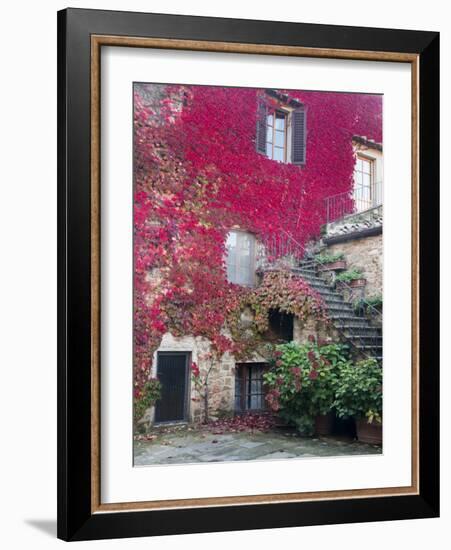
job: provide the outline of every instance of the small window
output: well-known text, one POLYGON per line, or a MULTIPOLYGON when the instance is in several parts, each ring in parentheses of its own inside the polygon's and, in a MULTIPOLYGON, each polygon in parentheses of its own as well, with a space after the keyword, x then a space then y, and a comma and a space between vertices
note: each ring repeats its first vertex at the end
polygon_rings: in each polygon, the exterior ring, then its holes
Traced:
POLYGON ((236 369, 235 384, 235 412, 242 413, 249 411, 255 411, 266 409, 265 391, 263 375, 268 366, 263 363, 255 363, 253 364, 239 364, 236 369))
POLYGON ((250 233, 242 231, 231 231, 228 235, 226 243, 226 255, 227 277, 229 282, 245 286, 254 286, 255 272, 255 237, 250 233))
POLYGON ((263 100, 259 105, 257 117, 256 140, 256 147, 258 152, 273 160, 280 162, 302 165, 306 163, 306 112, 304 106, 296 101, 296 108, 281 109, 269 112, 263 100))
POLYGON ((266 338, 270 341, 281 343, 293 341, 294 317, 292 314, 285 313, 278 310, 271 309, 269 312, 268 321, 268 330, 266 336, 266 338))

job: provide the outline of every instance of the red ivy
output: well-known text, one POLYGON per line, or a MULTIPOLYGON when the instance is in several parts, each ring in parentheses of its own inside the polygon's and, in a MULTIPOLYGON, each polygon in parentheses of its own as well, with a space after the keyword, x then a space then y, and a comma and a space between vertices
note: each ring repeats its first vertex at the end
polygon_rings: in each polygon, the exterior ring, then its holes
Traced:
POLYGON ((149 86, 135 89, 134 120, 134 306, 135 396, 139 398, 141 388, 149 376, 153 353, 165 332, 169 330, 175 335, 190 334, 208 338, 219 355, 234 348, 233 342, 220 332, 229 314, 240 306, 240 290, 227 282, 224 265, 225 239, 231 227, 237 225, 265 238, 280 234, 282 228, 302 244, 317 234, 324 219, 324 197, 351 189, 354 164, 352 137, 356 133, 381 141, 381 97, 359 94, 281 91, 306 104, 307 111, 307 161, 304 167, 275 162, 255 152, 255 132, 258 100, 263 97, 261 89, 204 86, 149 86))

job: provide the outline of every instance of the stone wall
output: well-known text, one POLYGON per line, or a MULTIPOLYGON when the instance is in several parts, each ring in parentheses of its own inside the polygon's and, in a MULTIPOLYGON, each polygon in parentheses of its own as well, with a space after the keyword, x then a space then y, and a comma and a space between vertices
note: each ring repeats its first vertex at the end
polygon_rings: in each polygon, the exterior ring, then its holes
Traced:
POLYGON ((295 317, 293 327, 293 342, 300 344, 308 343, 309 336, 313 336, 317 339, 321 339, 325 341, 337 341, 338 335, 332 325, 328 326, 323 322, 310 317, 305 322, 295 317))
MULTIPOLYGON (((186 352, 190 354, 190 363, 194 362, 199 366, 200 376, 203 380, 210 369, 208 382, 209 394, 209 417, 211 421, 222 415, 233 415, 235 406, 235 382, 236 364, 234 356, 229 353, 224 354, 219 361, 212 356, 210 341, 202 337, 187 336, 175 337, 170 333, 166 333, 163 337, 160 345, 154 355, 152 371, 152 376, 157 376, 157 352, 186 352)), ((302 322, 295 317, 293 328, 293 341, 300 343, 307 343, 309 335, 313 335, 317 338, 328 339, 334 339, 331 330, 326 328, 323 323, 312 318, 302 322)), ((190 376, 188 395, 189 399, 188 406, 188 421, 197 423, 204 421, 204 408, 205 404, 201 394, 197 391, 191 375, 190 376)), ((266 358, 256 353, 255 357, 243 362, 252 363, 264 363, 266 358)), ((154 407, 147 414, 148 421, 152 424, 154 419, 154 407)), ((248 311, 244 311, 242 316, 249 322, 248 311)))
POLYGON ((365 297, 369 297, 377 295, 382 295, 383 283, 383 251, 382 233, 378 235, 351 239, 347 241, 327 246, 323 253, 332 254, 343 252, 347 263, 347 269, 357 269, 361 271, 367 280, 365 291, 365 297))

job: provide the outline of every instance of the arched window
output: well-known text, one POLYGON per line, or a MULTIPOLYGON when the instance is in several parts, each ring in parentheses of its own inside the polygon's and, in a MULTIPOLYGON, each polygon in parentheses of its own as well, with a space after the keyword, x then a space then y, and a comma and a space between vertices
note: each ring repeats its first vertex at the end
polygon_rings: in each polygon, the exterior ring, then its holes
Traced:
POLYGON ((229 282, 245 286, 254 286, 255 280, 255 237, 251 233, 237 230, 233 230, 228 233, 226 244, 227 254, 226 253, 227 276, 229 282))

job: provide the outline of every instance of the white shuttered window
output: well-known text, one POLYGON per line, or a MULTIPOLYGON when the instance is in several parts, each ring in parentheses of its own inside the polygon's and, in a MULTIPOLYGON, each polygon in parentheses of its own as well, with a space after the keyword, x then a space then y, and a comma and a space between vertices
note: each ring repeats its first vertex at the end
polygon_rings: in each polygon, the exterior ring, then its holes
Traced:
POLYGON ((227 255, 226 253, 227 276, 229 282, 245 286, 253 286, 255 275, 255 237, 249 233, 241 231, 231 231, 228 235, 226 243, 227 255))

